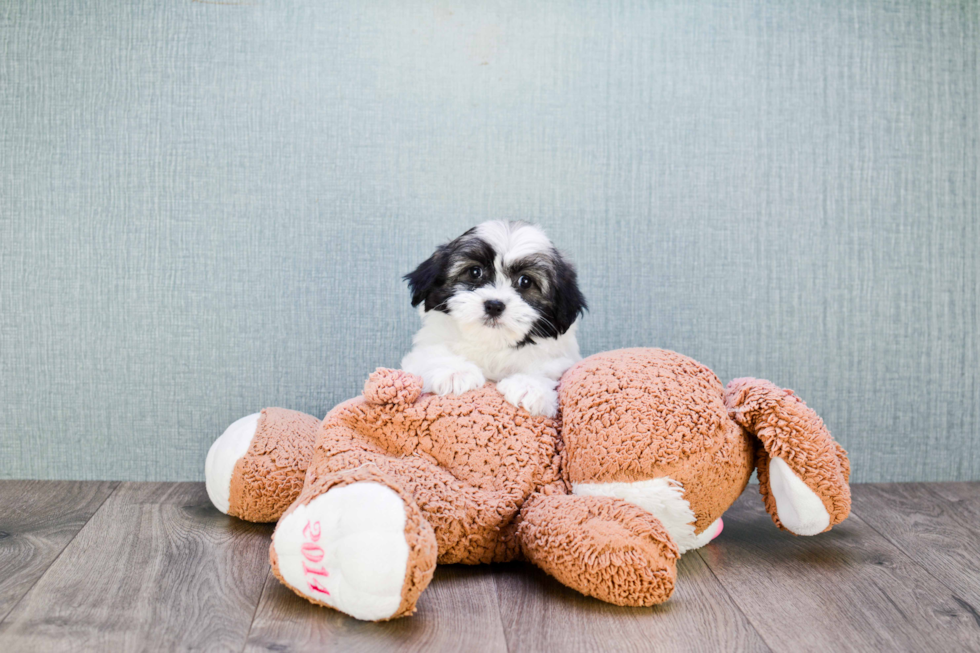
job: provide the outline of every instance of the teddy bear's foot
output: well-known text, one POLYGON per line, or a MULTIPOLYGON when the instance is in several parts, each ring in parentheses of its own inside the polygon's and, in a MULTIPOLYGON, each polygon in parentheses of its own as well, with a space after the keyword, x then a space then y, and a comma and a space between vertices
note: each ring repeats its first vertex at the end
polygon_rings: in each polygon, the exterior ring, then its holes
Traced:
POLYGON ((518 533, 524 554, 535 564, 564 584, 584 594, 621 606, 649 606, 665 602, 673 592, 676 579, 677 547, 658 519, 648 512, 624 500, 606 496, 536 495, 527 501, 521 511, 518 533))
POLYGON ((410 498, 387 482, 370 466, 313 482, 322 492, 305 500, 307 490, 281 519, 273 535, 270 556, 274 573, 293 591, 315 603, 331 607, 359 619, 379 621, 414 613, 416 599, 431 579, 435 565, 437 547, 433 531, 410 498))
POLYGON ((819 416, 790 390, 780 388, 767 381, 749 378, 732 380, 725 389, 724 400, 730 414, 737 422, 761 441, 756 460, 760 489, 767 510, 778 527, 798 535, 814 535, 829 529, 847 517, 850 509, 849 462, 845 451, 830 435, 819 416))
POLYGON ((205 464, 206 490, 214 506, 223 513, 228 514, 230 507, 230 487, 233 470, 240 459, 246 454, 253 439, 261 413, 252 413, 233 422, 211 446, 207 455, 205 464))
POLYGON ((259 413, 251 414, 236 421, 212 444, 205 462, 206 490, 214 506, 223 513, 253 522, 275 522, 297 497, 302 489, 305 472, 312 456, 313 446, 320 423, 317 418, 295 411, 278 408, 267 408, 259 413))

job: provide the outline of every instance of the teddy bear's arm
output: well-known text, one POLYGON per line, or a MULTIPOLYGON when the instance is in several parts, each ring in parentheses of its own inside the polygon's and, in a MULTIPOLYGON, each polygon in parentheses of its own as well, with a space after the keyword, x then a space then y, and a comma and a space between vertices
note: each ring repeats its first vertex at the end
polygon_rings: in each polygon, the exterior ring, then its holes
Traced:
POLYGON ((725 389, 724 400, 730 415, 743 427, 758 438, 762 445, 757 451, 756 460, 760 489, 767 511, 778 527, 798 535, 812 535, 828 530, 848 516, 850 508, 850 492, 848 484, 850 468, 846 452, 832 437, 819 416, 791 391, 760 379, 744 378, 731 381, 725 389))
POLYGON ((520 514, 518 533, 523 552, 529 560, 564 584, 584 594, 622 606, 649 606, 665 602, 672 593, 676 579, 677 547, 658 519, 635 505, 614 497, 536 494, 525 503, 520 514))

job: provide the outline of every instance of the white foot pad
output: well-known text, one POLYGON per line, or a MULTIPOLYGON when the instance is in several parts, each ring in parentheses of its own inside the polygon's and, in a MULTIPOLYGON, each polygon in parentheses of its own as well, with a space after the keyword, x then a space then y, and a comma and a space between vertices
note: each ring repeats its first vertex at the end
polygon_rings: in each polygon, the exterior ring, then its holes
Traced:
POLYGON ((208 453, 205 464, 206 489, 210 499, 217 509, 227 515, 230 503, 230 485, 234 468, 240 458, 246 454, 256 431, 261 413, 255 413, 239 419, 229 426, 225 431, 212 445, 208 453))
POLYGON ((698 538, 694 531, 695 515, 684 495, 683 485, 667 476, 629 483, 625 482, 591 483, 573 483, 572 491, 575 495, 616 497, 632 503, 649 512, 658 519, 674 541, 680 553, 699 547, 698 538))
POLYGON ((770 460, 769 469, 770 489, 775 500, 778 517, 783 526, 797 535, 813 535, 823 532, 830 525, 830 516, 820 498, 796 475, 782 458, 776 457, 770 460))
POLYGON ((303 594, 361 620, 379 620, 391 617, 400 606, 408 561, 409 548, 404 535, 406 517, 404 504, 399 496, 387 486, 373 482, 359 482, 333 489, 295 510, 282 519, 273 537, 273 542, 281 575, 288 585, 303 594))

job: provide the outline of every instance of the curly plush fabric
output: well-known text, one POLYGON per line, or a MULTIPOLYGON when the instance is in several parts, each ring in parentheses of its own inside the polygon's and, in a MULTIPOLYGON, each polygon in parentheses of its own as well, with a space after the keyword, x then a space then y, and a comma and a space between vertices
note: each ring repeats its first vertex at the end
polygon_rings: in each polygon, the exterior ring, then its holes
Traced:
POLYGON ((406 406, 415 402, 421 395, 422 387, 418 381, 418 377, 414 375, 407 375, 401 371, 384 368, 378 368, 366 381, 363 392, 364 399, 369 403, 373 404, 406 406))
POLYGON ((820 417, 790 390, 780 388, 767 381, 751 378, 740 378, 730 382, 726 388, 724 400, 733 419, 760 439, 763 445, 756 458, 761 493, 768 513, 780 529, 787 530, 779 519, 769 480, 769 465, 771 459, 778 457, 784 460, 795 474, 821 499, 830 517, 829 529, 846 518, 849 513, 851 500, 848 482, 850 469, 845 450, 833 440, 820 417))
POLYGON ((721 383, 709 368, 687 357, 668 350, 637 348, 612 351, 590 356, 564 373, 559 390, 562 413, 562 433, 567 451, 564 472, 569 483, 631 482, 666 477, 682 485, 696 519, 695 532, 700 533, 721 516, 741 493, 753 471, 755 442, 727 415, 721 383))
POLYGON ((313 417, 299 412, 280 408, 266 408, 262 412, 247 452, 236 464, 232 473, 230 498, 228 514, 254 522, 275 522, 296 499, 302 490, 306 471, 312 456, 314 442, 321 422, 313 417))

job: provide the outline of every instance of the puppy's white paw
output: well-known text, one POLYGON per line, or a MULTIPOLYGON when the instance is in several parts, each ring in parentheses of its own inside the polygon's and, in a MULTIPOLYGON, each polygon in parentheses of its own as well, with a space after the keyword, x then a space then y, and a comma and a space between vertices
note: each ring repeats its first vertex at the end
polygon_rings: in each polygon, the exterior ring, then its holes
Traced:
POLYGON ((453 394, 458 395, 483 386, 485 382, 485 378, 481 370, 474 364, 466 362, 456 367, 441 368, 432 371, 427 378, 424 377, 424 390, 439 395, 453 394))
POLYGON ((497 384, 497 388, 504 396, 507 401, 517 407, 523 407, 533 415, 553 417, 557 414, 558 404, 558 395, 555 389, 557 383, 550 379, 522 374, 517 374, 502 380, 497 384))

